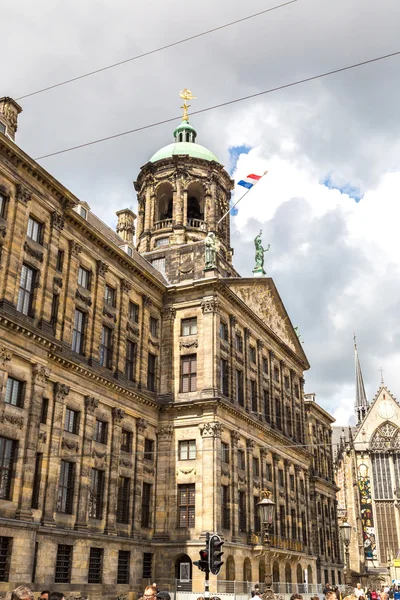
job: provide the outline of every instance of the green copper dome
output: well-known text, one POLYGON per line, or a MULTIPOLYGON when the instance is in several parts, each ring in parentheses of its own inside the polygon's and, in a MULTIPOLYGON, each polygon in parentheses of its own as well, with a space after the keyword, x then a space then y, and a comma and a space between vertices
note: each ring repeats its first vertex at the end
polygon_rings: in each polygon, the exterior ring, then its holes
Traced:
POLYGON ((211 161, 219 162, 218 158, 208 149, 194 142, 196 141, 197 133, 194 127, 190 125, 188 121, 183 120, 179 126, 174 130, 173 134, 175 139, 175 143, 172 143, 160 149, 150 158, 150 162, 154 162, 178 155, 187 155, 191 157, 211 161))

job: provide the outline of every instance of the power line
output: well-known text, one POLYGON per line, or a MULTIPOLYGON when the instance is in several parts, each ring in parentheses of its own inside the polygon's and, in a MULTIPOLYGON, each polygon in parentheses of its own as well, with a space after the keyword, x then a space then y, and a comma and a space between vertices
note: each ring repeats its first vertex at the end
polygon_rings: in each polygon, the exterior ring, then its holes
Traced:
MULTIPOLYGON (((278 91, 342 72, 389 58, 400 55, 400 50, 395 52, 370 59, 326 72, 306 78, 285 84, 259 92, 224 102, 202 109, 192 112, 191 116, 203 113, 240 102, 278 91)), ((133 129, 78 145, 67 148, 35 158, 34 160, 39 160, 68 152, 99 143, 155 127, 181 119, 180 115, 133 129)))
POLYGON ((112 64, 63 81, 21 96, 15 99, 19 100, 39 94, 44 92, 82 79, 99 73, 145 57, 162 51, 201 37, 209 34, 257 17, 286 6, 296 2, 299 0, 290 0, 281 4, 230 22, 210 29, 205 31, 154 49, 124 60, 112 64))

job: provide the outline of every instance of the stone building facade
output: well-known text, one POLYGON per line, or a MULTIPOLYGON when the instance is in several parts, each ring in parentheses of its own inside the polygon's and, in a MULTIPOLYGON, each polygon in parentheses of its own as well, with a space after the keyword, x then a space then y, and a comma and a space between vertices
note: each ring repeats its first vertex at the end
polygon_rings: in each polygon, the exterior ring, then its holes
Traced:
POLYGON ((172 578, 193 580, 194 590, 203 577, 192 565, 204 543, 205 532, 218 531, 225 539, 222 579, 252 581, 263 580, 266 565, 260 555, 257 507, 261 490, 269 488, 277 505, 272 543, 272 562, 274 582, 315 583, 325 579, 329 562, 329 579, 340 583, 342 565, 337 550, 337 523, 332 512, 332 453, 314 446, 313 424, 328 437, 332 420, 314 401, 304 400, 303 373, 310 366, 271 278, 241 279, 233 267, 228 216, 220 221, 228 209, 233 182, 213 154, 195 142, 196 132, 186 120, 174 131, 175 143, 159 151, 142 169, 135 184, 138 195, 137 235, 133 243, 137 216, 129 210, 119 210, 116 233, 95 217, 87 203, 80 201, 15 144, 16 117, 22 109, 6 97, 0 103, 0 208, 1 267, 0 272, 0 591, 25 582, 36 589, 52 587, 67 594, 79 591, 94 598, 114 597, 131 589, 138 591, 150 579, 166 585, 172 578), (217 248, 206 266, 204 256, 209 231, 215 231, 217 248), (329 511, 322 539, 315 534, 322 517, 318 505, 329 511))

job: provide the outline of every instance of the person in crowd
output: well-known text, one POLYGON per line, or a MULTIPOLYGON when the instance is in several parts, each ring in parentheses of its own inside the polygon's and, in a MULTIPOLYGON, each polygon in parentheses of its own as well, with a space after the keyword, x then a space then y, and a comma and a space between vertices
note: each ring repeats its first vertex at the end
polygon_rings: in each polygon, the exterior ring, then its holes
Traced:
POLYGON ((394 590, 394 600, 400 600, 400 590, 398 586, 396 586, 394 590))
POLYGON ((149 586, 146 587, 143 595, 143 599, 146 600, 152 600, 156 598, 157 594, 157 587, 155 583, 154 583, 149 586))
POLYGON ((251 597, 253 597, 258 593, 260 593, 260 587, 258 583, 257 582, 254 586, 254 588, 251 592, 251 597))
POLYGON ((392 600, 394 597, 394 588, 392 585, 389 589, 388 596, 389 594, 389 599, 392 600))
POLYGON ((63 593, 59 592, 51 592, 49 596, 49 600, 65 600, 65 597, 63 593))
POLYGON ((171 597, 168 591, 158 591, 156 595, 157 600, 171 600, 171 597))
POLYGON ((361 585, 361 583, 357 583, 356 587, 354 590, 354 595, 357 597, 355 598, 365 597, 365 592, 361 585))
POLYGON ((378 592, 374 589, 373 588, 370 592, 370 596, 371 596, 370 600, 378 600, 378 592))
POLYGON ((39 597, 39 600, 48 600, 49 598, 50 592, 49 590, 46 590, 42 591, 39 597))
POLYGON ((331 585, 328 581, 326 584, 325 582, 325 585, 323 589, 323 593, 326 597, 327 592, 331 591, 332 589, 331 585))
POLYGON ((298 593, 295 593, 291 595, 290 600, 303 600, 302 595, 298 593))
POLYGON ((12 591, 7 592, 6 596, 6 600, 34 600, 34 595, 32 591, 28 587, 24 586, 20 586, 18 587, 12 591))
POLYGON ((337 596, 334 590, 332 589, 328 591, 327 591, 325 595, 325 600, 337 600, 337 596))

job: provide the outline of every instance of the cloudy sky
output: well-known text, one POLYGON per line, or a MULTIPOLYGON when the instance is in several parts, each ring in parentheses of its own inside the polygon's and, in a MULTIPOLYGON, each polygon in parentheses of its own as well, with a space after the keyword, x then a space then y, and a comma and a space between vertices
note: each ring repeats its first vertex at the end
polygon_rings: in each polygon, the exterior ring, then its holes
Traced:
MULTIPOLYGON (((400 130, 400 56, 192 117, 201 143, 213 150, 237 180, 250 172, 270 171, 267 177, 245 200, 233 222, 233 244, 236 248, 235 263, 242 275, 250 275, 253 264, 253 239, 261 228, 265 242, 272 244, 265 266, 274 279, 294 324, 299 326, 312 369, 306 374, 306 390, 316 392, 318 401, 335 415, 339 424, 349 423, 354 399, 353 330, 356 334, 368 396, 372 400, 379 384, 381 365, 388 388, 400 395, 400 270, 399 266, 400 130)), ((396 0, 299 0, 291 5, 200 38, 54 90, 19 100, 24 109, 19 121, 18 144, 33 157, 179 115, 179 91, 187 86, 197 97, 192 110, 199 109, 399 50, 400 3, 396 0)), ((273 6, 283 0, 226 0, 133 2, 125 0, 35 0, 15 0, 2 5, 1 94, 17 98, 38 89, 130 57, 273 6)), ((44 160, 40 163, 112 226, 116 210, 137 205, 132 185, 140 168, 158 148, 172 141, 173 123, 44 160)))

